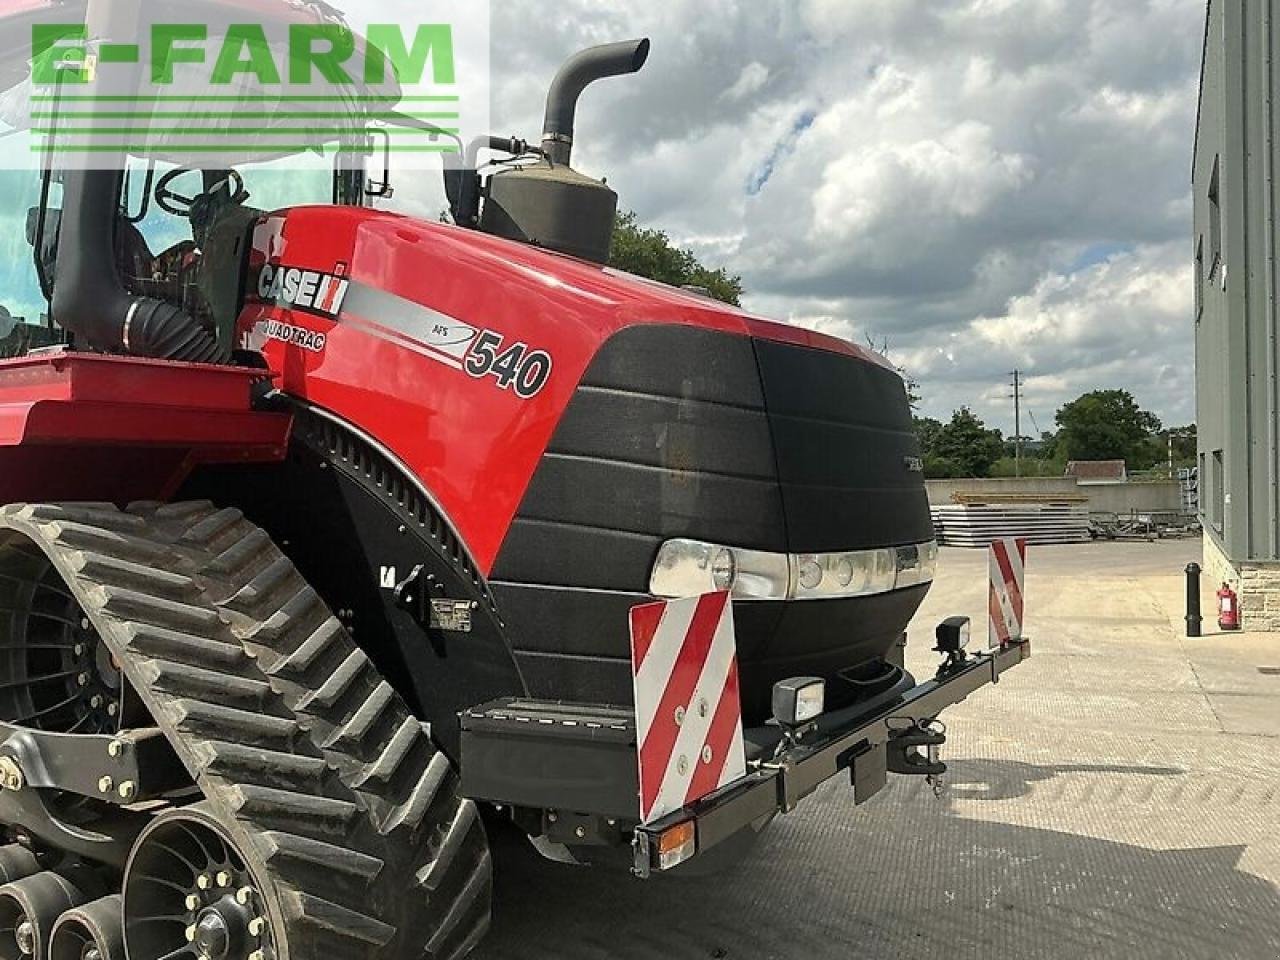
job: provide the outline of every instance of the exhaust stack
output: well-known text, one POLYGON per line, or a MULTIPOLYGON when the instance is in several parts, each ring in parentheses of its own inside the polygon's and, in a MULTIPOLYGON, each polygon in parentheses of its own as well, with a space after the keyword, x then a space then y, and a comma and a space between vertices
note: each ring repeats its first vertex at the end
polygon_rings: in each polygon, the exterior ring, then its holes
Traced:
POLYGON ((554 165, 570 166, 575 130, 577 105, 581 95, 590 84, 602 79, 636 73, 643 68, 649 56, 651 44, 647 38, 598 46, 580 52, 563 65, 553 81, 548 94, 543 130, 543 152, 554 165))
POLYGON ((600 263, 608 262, 617 207, 617 194, 604 183, 582 175, 570 166, 574 141, 577 104, 586 88, 600 79, 635 73, 644 66, 650 51, 650 40, 642 39, 593 47, 574 56, 558 71, 547 96, 541 162, 495 174, 489 181, 479 227, 485 232, 600 263))

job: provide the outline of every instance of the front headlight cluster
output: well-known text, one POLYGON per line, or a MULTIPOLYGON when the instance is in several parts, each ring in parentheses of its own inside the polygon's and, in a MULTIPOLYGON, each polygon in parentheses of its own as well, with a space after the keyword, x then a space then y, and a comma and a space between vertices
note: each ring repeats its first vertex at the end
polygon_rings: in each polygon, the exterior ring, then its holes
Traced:
POLYGON ((809 600, 868 596, 932 582, 936 571, 938 551, 935 542, 872 550, 822 554, 780 554, 734 548, 692 540, 682 539, 667 541, 660 549, 651 577, 650 592, 664 598, 688 597, 729 589, 736 600, 809 600))

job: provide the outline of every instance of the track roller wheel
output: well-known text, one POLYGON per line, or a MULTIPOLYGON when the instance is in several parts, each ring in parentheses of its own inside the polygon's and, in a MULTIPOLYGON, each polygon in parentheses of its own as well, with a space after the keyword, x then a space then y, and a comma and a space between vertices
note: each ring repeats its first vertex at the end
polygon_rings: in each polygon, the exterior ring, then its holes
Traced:
POLYGON ((33 852, 20 844, 11 844, 0 847, 0 884, 7 884, 34 875, 43 869, 33 852))
POLYGON ((48 960, 126 960, 123 936, 122 913, 122 897, 117 894, 100 899, 62 914, 55 924, 50 938, 48 960))
POLYGON ((86 903, 103 892, 97 879, 86 871, 63 872, 45 871, 0 887, 0 956, 7 960, 26 958, 45 960, 54 925, 65 911, 86 903))
POLYGON ((157 960, 187 956, 202 960, 277 960, 286 956, 275 934, 286 925, 270 918, 274 906, 266 898, 275 891, 266 889, 255 879, 267 870, 252 868, 222 825, 206 811, 197 806, 161 814, 139 837, 126 868, 124 880, 124 936, 129 960, 157 960))

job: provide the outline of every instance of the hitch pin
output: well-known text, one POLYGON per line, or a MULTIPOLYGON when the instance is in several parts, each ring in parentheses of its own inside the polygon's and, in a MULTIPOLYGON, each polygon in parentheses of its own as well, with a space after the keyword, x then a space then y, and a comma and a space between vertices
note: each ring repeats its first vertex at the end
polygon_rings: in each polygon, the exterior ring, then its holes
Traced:
MULTIPOLYGON (((943 774, 929 774, 926 778, 926 783, 932 788, 935 799, 941 799, 944 789, 943 774)), ((928 762, 930 766, 936 765, 940 759, 940 744, 928 744, 926 748, 928 762)))

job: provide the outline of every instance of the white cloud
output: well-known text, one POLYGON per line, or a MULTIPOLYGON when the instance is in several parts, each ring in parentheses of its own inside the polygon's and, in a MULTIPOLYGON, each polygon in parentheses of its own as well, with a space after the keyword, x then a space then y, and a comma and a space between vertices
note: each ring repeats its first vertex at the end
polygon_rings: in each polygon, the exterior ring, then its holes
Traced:
POLYGON ((510 0, 496 24, 496 64, 513 57, 519 68, 501 84, 513 96, 501 109, 532 128, 547 78, 578 42, 649 33, 655 49, 644 74, 589 90, 580 111, 579 158, 584 169, 607 174, 625 204, 707 257, 743 275, 753 310, 858 340, 874 334, 921 381, 926 413, 943 415, 968 402, 1005 430, 1013 425, 1005 380, 1015 365, 1028 373, 1028 394, 1039 425, 1049 427, 1056 408, 1086 389, 1124 385, 1167 421, 1192 417, 1189 164, 1204 7, 1182 0, 801 0, 674 0, 656 9, 571 0, 556 17, 535 0, 510 0))
POLYGON ((729 101, 741 101, 760 91, 767 84, 770 74, 769 68, 758 62, 753 62, 744 67, 736 82, 721 95, 721 99, 729 101))

